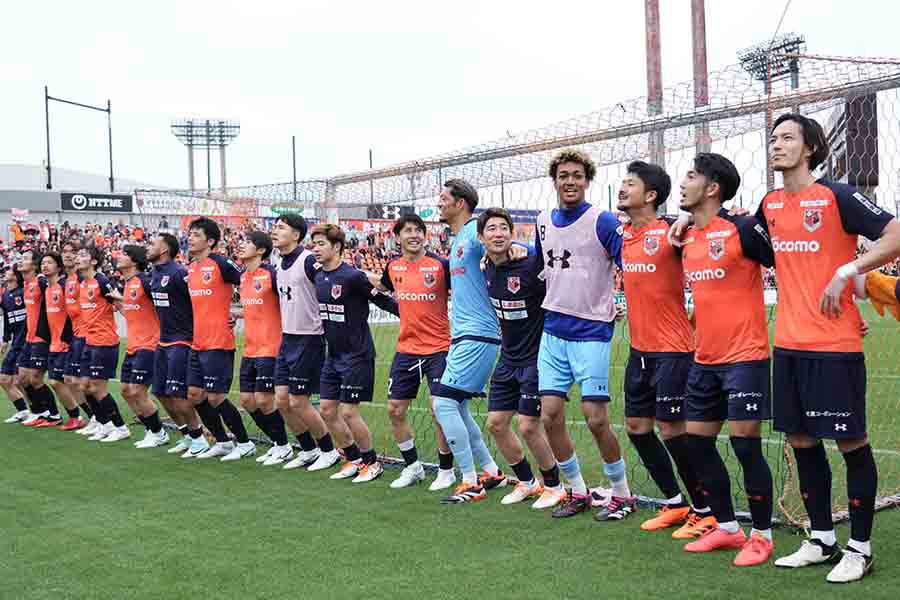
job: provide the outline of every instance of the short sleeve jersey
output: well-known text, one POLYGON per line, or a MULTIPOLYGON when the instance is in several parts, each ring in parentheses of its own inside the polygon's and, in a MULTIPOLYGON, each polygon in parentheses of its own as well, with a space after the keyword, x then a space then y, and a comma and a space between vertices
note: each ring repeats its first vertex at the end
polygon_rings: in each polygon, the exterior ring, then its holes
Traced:
POLYGON ((66 309, 65 290, 66 278, 62 278, 52 285, 48 285, 45 291, 46 314, 51 337, 49 351, 55 353, 67 352, 69 348, 69 343, 71 336, 71 324, 66 332, 69 319, 66 309))
POLYGON ((126 352, 130 354, 142 350, 155 350, 159 342, 160 336, 160 322, 153 302, 149 276, 143 273, 134 276, 127 281, 123 293, 123 312, 127 326, 127 347, 126 352))
POLYGON ((42 275, 38 275, 25 282, 24 289, 24 299, 26 308, 27 326, 26 342, 30 343, 47 342, 38 336, 38 326, 42 308, 44 293, 47 284, 45 279, 42 275))
POLYGON ((220 254, 211 254, 204 259, 191 262, 188 268, 188 284, 194 317, 194 332, 192 348, 199 351, 212 350, 235 350, 234 332, 230 324, 230 310, 235 285, 240 285, 240 266, 220 254))
POLYGON ((66 277, 65 286, 65 301, 66 311, 71 321, 73 329, 73 335, 76 337, 84 337, 79 298, 80 290, 80 276, 74 275, 66 277))
POLYGON ((695 362, 702 364, 726 364, 767 359, 769 355, 767 316, 765 306, 761 265, 769 267, 773 264, 772 248, 764 230, 753 217, 731 217, 724 209, 703 228, 692 227, 686 235, 683 253, 683 267, 693 294, 696 328, 696 343, 695 362))
POLYGON ((160 323, 160 346, 179 345, 186 345, 191 343, 193 339, 193 310, 187 282, 188 273, 185 267, 172 260, 153 267, 150 286, 153 300, 160 323))
POLYGON ((279 296, 275 268, 263 262, 255 271, 241 273, 240 297, 244 312, 244 326, 245 343, 243 355, 249 358, 274 357, 278 355, 282 337, 282 325, 279 307, 279 296))
POLYGON ((534 364, 537 358, 541 337, 544 327, 544 310, 542 306, 546 292, 546 287, 543 277, 540 255, 532 254, 523 259, 495 265, 489 260, 485 272, 486 285, 489 291, 490 299, 499 322, 502 340, 501 357, 508 365, 519 367, 534 364))
POLYGON ((670 220, 660 217, 638 230, 628 223, 624 228, 622 253, 624 289, 628 311, 628 321, 631 347, 643 353, 688 353, 694 351, 694 332, 689 320, 685 304, 684 286, 685 279, 680 248, 673 247, 668 241, 667 236, 670 220))
POLYGON ((484 251, 483 247, 477 236, 477 221, 473 218, 468 221, 454 237, 451 245, 449 262, 450 266, 452 297, 450 326, 453 340, 470 339, 481 339, 495 342, 499 342, 498 324, 488 294, 480 264, 484 251))
POLYGON ((112 284, 104 274, 97 272, 93 277, 80 281, 80 303, 84 336, 87 344, 93 346, 109 346, 118 345, 119 341, 114 313, 114 308, 110 294, 113 290, 112 284))
POLYGON ((416 355, 428 355, 449 350, 450 341, 450 329, 448 313, 448 303, 450 284, 450 268, 447 260, 429 252, 415 261, 410 261, 402 257, 391 260, 386 266, 381 278, 381 284, 395 295, 400 311, 400 331, 397 346, 398 352, 416 355))
POLYGON ((853 187, 823 179, 795 194, 790 194, 781 189, 768 193, 761 203, 756 215, 771 237, 778 281, 778 299, 775 328, 775 346, 792 350, 851 353, 862 352, 861 316, 852 296, 852 286, 848 285, 841 298, 841 316, 835 319, 828 319, 820 313, 819 304, 822 294, 837 268, 855 259, 859 235, 876 240, 893 216, 877 206, 853 187))

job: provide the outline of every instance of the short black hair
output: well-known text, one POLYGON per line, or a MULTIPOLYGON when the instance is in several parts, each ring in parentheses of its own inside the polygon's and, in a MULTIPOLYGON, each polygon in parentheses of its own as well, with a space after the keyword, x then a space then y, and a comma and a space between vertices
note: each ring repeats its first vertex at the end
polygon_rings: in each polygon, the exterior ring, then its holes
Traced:
POLYGON ((829 152, 829 148, 826 135, 821 125, 815 120, 798 113, 786 113, 777 118, 774 123, 772 129, 772 133, 781 124, 787 121, 791 121, 795 122, 799 125, 803 139, 803 143, 810 148, 812 152, 808 160, 809 169, 813 170, 820 165, 827 159, 829 152))
POLYGON ((511 232, 514 230, 514 226, 512 218, 509 212, 505 208, 492 207, 483 211, 479 216, 477 220, 477 231, 479 235, 482 235, 486 226, 488 221, 492 218, 501 218, 506 222, 511 232))
POLYGON ((63 243, 60 247, 61 250, 65 248, 68 245, 72 247, 74 252, 77 252, 84 245, 83 241, 79 238, 75 237, 71 237, 66 240, 63 243))
POLYGON ((189 231, 194 229, 203 231, 207 240, 212 240, 213 242, 212 248, 216 247, 221 239, 221 230, 218 225, 214 220, 207 217, 200 217, 190 222, 188 229, 189 231))
POLYGON ((96 261, 97 265, 96 268, 99 269, 102 264, 104 259, 102 250, 95 245, 91 244, 84 247, 79 250, 83 250, 88 253, 92 261, 96 261))
POLYGON ((266 260, 270 257, 273 245, 270 236, 261 231, 252 231, 247 234, 246 239, 258 249, 263 249, 264 252, 262 256, 262 260, 266 260))
POLYGON ((694 157, 693 169, 696 173, 705 177, 711 182, 719 184, 720 190, 720 197, 722 202, 728 201, 734 197, 740 185, 741 179, 737 170, 733 163, 722 155, 714 153, 700 153, 694 157))
POLYGON ((161 238, 168 247, 170 259, 174 260, 180 252, 180 245, 178 239, 173 235, 169 233, 158 233, 157 237, 161 238))
POLYGON ((22 254, 23 258, 25 253, 31 253, 32 257, 31 261, 35 270, 39 270, 40 266, 43 256, 41 252, 35 247, 31 247, 23 250, 22 254))
POLYGON ((43 255, 41 259, 42 262, 44 258, 51 258, 57 265, 59 271, 64 271, 64 266, 62 258, 60 254, 54 252, 50 252, 43 255))
POLYGON ((462 179, 449 179, 443 184, 453 198, 457 200, 464 199, 469 208, 470 212, 474 213, 479 201, 477 190, 468 182, 462 179))
POLYGON ((398 235, 407 224, 412 224, 425 235, 427 233, 427 229, 425 223, 421 217, 414 213, 408 213, 400 216, 395 223, 392 230, 395 235, 398 235))
POLYGON ((17 282, 17 286, 20 288, 24 287, 24 277, 22 273, 18 269, 14 264, 10 269, 13 273, 15 277, 17 282))
POLYGON ((147 252, 146 247, 130 244, 123 247, 122 252, 130 258, 136 265, 139 271, 145 271, 148 265, 147 252))
POLYGON ((641 161, 634 161, 627 165, 627 173, 636 175, 643 183, 646 191, 652 191, 656 192, 656 197, 654 201, 654 206, 656 209, 665 204, 671 190, 671 178, 661 166, 641 161))
POLYGON ((306 237, 308 230, 308 225, 304 217, 298 213, 285 213, 280 215, 276 218, 276 222, 283 222, 299 233, 299 238, 298 242, 302 242, 306 237))

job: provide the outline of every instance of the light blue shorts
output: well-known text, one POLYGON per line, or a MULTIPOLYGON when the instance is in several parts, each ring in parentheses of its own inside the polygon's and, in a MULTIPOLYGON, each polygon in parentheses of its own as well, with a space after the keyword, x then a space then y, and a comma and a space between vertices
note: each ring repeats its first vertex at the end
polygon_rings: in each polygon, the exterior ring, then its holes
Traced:
POLYGON ((566 397, 574 382, 581 388, 582 401, 609 402, 609 372, 611 343, 596 341, 575 341, 565 340, 544 332, 541 339, 538 361, 539 379, 539 391, 541 395, 553 395, 566 397))
POLYGON ((451 344, 441 382, 442 387, 451 388, 440 394, 446 396, 461 400, 472 396, 484 394, 494 366, 500 343, 492 343, 478 340, 464 339, 451 344))

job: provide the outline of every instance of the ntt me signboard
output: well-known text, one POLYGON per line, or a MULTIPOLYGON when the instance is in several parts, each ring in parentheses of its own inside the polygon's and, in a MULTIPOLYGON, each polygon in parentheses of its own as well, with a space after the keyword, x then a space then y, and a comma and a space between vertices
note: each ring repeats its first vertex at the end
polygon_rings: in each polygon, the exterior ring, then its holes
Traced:
POLYGON ((120 194, 65 193, 64 193, 61 193, 61 210, 75 212, 103 212, 132 213, 132 195, 120 194))

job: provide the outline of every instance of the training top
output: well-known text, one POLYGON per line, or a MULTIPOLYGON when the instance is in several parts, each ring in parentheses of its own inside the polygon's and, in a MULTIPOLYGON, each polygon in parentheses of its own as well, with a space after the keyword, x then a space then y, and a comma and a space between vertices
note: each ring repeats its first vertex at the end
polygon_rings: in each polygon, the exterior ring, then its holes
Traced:
POLYGON ((115 320, 113 300, 109 296, 114 290, 111 283, 103 273, 97 272, 93 277, 81 280, 79 298, 83 324, 84 337, 87 345, 96 346, 112 346, 120 344, 115 320))
POLYGON ((54 353, 68 352, 73 330, 66 308, 65 288, 67 278, 63 276, 53 285, 48 284, 44 294, 46 310, 46 317, 50 335, 49 352, 54 353))
POLYGON ((150 276, 143 273, 135 275, 126 282, 124 290, 122 294, 123 298, 122 310, 127 324, 127 344, 126 353, 131 354, 141 350, 155 350, 160 341, 160 321, 153 300, 150 276))
POLYGON ((241 275, 240 296, 243 311, 245 344, 243 356, 248 358, 267 357, 277 357, 282 339, 282 325, 279 307, 279 298, 276 269, 268 263, 263 263, 251 273, 246 271, 241 275))
POLYGON ((448 313, 448 302, 450 286, 450 272, 449 261, 428 251, 416 261, 409 261, 401 256, 388 262, 381 278, 381 284, 393 294, 399 306, 400 316, 400 329, 396 352, 418 355, 427 355, 448 351, 450 344, 450 327, 448 313))
POLYGON ((547 293, 543 306, 545 310, 545 331, 556 337, 574 341, 611 341, 614 330, 615 307, 613 298, 615 266, 621 266, 622 228, 617 216, 582 201, 576 208, 542 211, 537 217, 537 234, 535 246, 543 262, 547 293))
POLYGON ((399 314, 397 303, 394 299, 373 287, 365 273, 341 261, 339 266, 333 271, 320 270, 316 276, 316 291, 319 309, 327 342, 328 357, 335 361, 337 368, 351 368, 360 362, 372 359, 375 355, 375 348, 368 323, 369 311, 369 302, 395 315, 399 314))
POLYGON ((454 342, 466 339, 472 339, 496 343, 500 341, 497 319, 490 301, 480 263, 484 253, 483 247, 477 236, 477 219, 471 218, 454 237, 451 245, 449 261, 451 278, 452 300, 450 318, 451 337, 454 342))
POLYGON ((688 353, 694 351, 694 332, 687 314, 684 291, 685 283, 681 249, 670 244, 667 238, 667 232, 674 219, 667 217, 660 217, 637 230, 630 224, 624 225, 622 254, 624 289, 628 313, 628 320, 631 348, 646 354, 688 353))
POLYGON ((11 344, 10 350, 23 348, 26 340, 27 326, 26 310, 23 297, 24 289, 20 287, 13 290, 8 290, 3 292, 2 299, 3 325, 3 342, 11 344))
POLYGON ((230 322, 231 305, 234 293, 234 286, 240 284, 241 268, 235 263, 221 254, 211 253, 204 259, 192 261, 188 267, 188 285, 194 317, 194 332, 192 349, 199 351, 216 350, 235 350, 234 332, 230 322))
POLYGON ((310 251, 299 245, 293 251, 283 256, 273 253, 271 261, 276 270, 281 314, 282 330, 285 334, 298 335, 322 335, 324 331, 316 295, 315 279, 320 267, 310 251))
POLYGON ((153 266, 150 285, 152 298, 160 324, 160 346, 181 345, 190 345, 193 339, 193 310, 187 282, 188 272, 184 266, 172 260, 153 266))
POLYGON ((26 343, 49 343, 49 340, 39 336, 38 331, 39 324, 41 320, 41 315, 44 310, 43 299, 47 283, 43 275, 38 275, 25 282, 23 295, 26 308, 27 326, 26 343))
POLYGON ((81 338, 84 335, 79 301, 81 277, 77 274, 66 277, 65 284, 65 301, 66 311, 72 324, 73 330, 73 336, 81 338))
POLYGON ((541 337, 544 327, 544 311, 542 307, 545 298, 546 288, 538 255, 534 253, 525 258, 496 265, 492 261, 488 260, 485 272, 486 283, 492 305, 498 318, 502 337, 501 358, 506 364, 515 367, 529 366, 536 363, 541 337))
POLYGON ((772 267, 774 259, 769 239, 764 230, 753 217, 729 216, 727 210, 721 209, 705 228, 691 227, 686 234, 683 251, 683 268, 693 293, 696 339, 695 362, 702 364, 726 364, 767 359, 769 355, 768 327, 763 288, 763 279, 760 265, 772 267))
POLYGON ((775 329, 775 346, 783 349, 809 351, 852 353, 862 353, 861 316, 852 296, 853 285, 847 285, 840 300, 841 315, 831 320, 820 313, 819 304, 821 297, 837 268, 855 259, 859 234, 875 241, 893 217, 851 186, 822 179, 792 195, 782 189, 774 190, 765 196, 756 213, 757 218, 770 235, 774 249, 778 288, 775 329))

